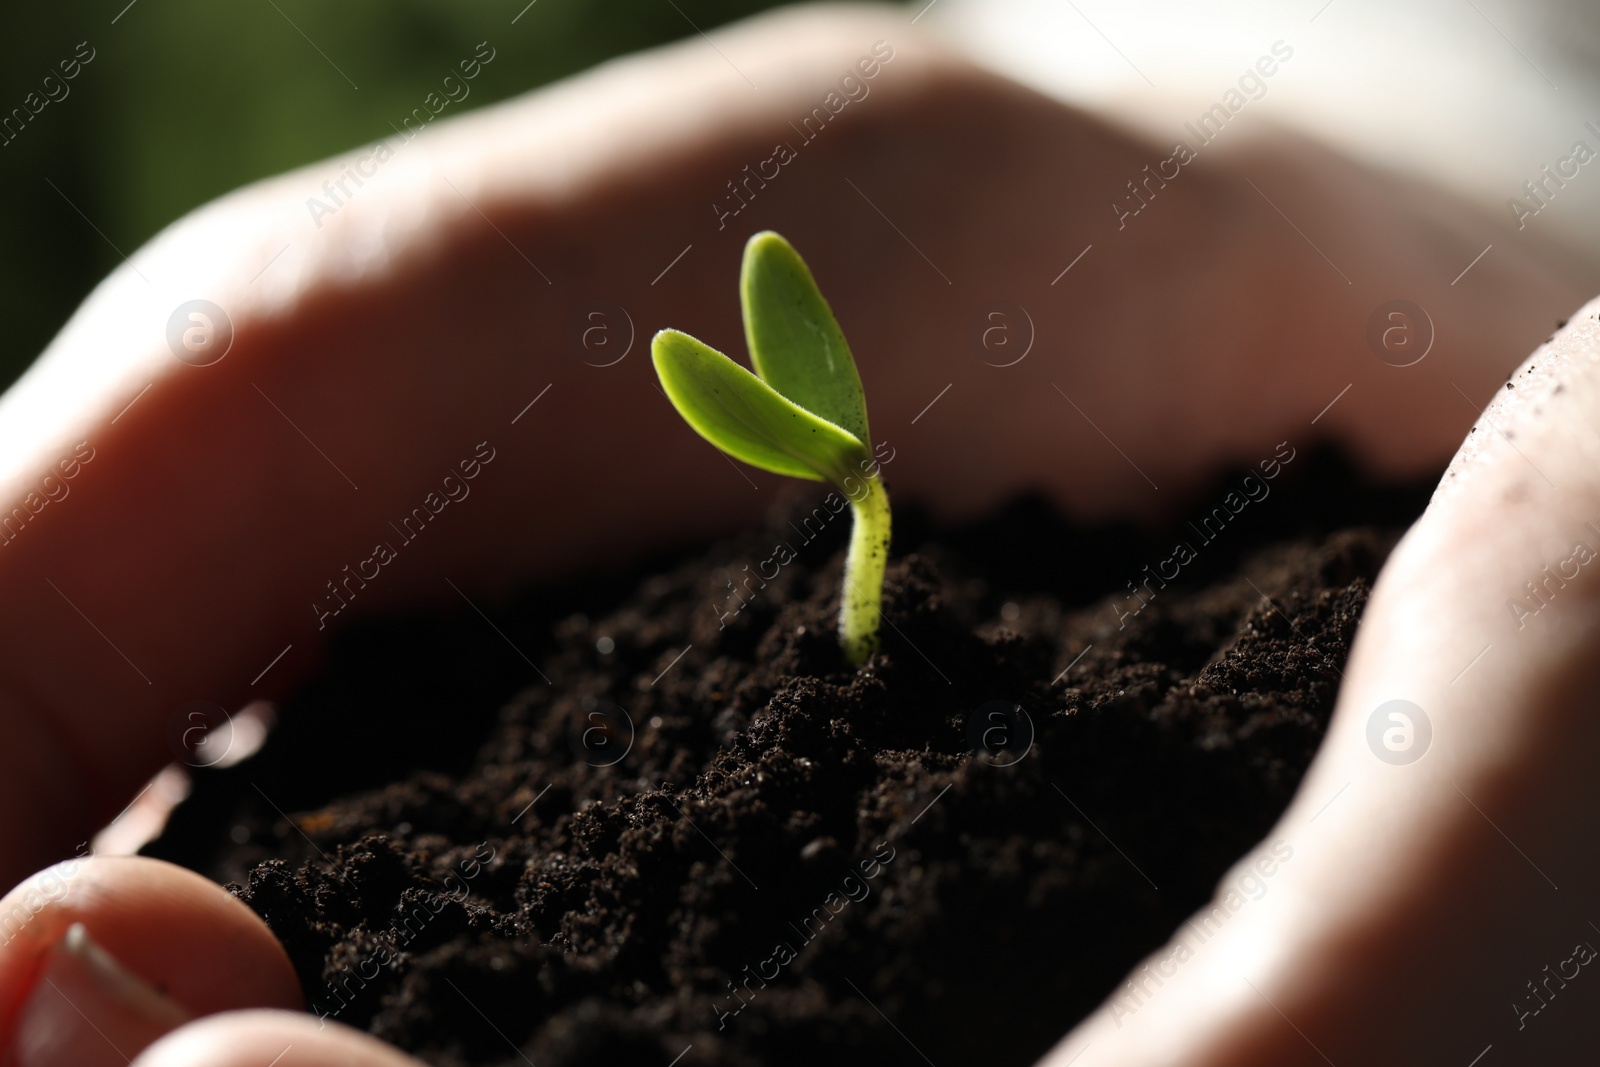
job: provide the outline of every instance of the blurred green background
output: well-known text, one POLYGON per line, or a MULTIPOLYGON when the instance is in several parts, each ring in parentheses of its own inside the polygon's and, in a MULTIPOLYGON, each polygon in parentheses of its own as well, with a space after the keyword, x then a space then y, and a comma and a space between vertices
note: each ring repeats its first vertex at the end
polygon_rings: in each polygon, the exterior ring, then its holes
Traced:
POLYGON ((776 5, 784 0, 534 0, 343 0, 93 0, 81 3, 8 5, 0 35, 0 118, 46 99, 45 77, 56 75, 48 91, 58 97, 0 139, 0 182, 3 273, 0 314, 8 333, 0 358, 0 388, 24 370, 98 281, 161 228, 199 204, 255 179, 283 171, 384 136, 486 39, 498 54, 472 83, 469 98, 446 109, 443 118, 516 95, 615 56, 695 34, 776 5), (71 59, 82 41, 95 56, 71 81, 60 82, 59 62, 71 59))

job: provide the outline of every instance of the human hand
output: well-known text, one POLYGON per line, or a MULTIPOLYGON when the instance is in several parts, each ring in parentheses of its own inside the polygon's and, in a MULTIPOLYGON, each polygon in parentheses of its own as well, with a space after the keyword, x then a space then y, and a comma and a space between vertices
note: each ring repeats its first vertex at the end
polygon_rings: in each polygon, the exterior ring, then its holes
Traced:
MULTIPOLYGON (((579 337, 593 301, 611 301, 637 331, 670 322, 711 341, 737 338, 736 303, 726 297, 744 235, 774 227, 793 237, 823 281, 873 397, 874 424, 898 448, 894 489, 954 513, 978 510, 1031 485, 1083 516, 1155 515, 1229 459, 1250 458, 1262 443, 1321 435, 1343 441, 1378 474, 1417 473, 1443 461, 1512 359, 1581 300, 1583 270, 1529 244, 1523 254, 1485 259, 1464 288, 1448 281, 1495 227, 1397 180, 1373 174, 1285 135, 1217 150, 1214 170, 1193 169, 1155 211, 1119 232, 1104 202, 1156 157, 1108 126, 945 57, 905 27, 904 17, 871 12, 789 12, 435 128, 402 149, 332 217, 308 218, 306 198, 343 172, 337 162, 274 179, 194 213, 116 272, 0 406, 7 504, 21 504, 79 440, 95 457, 70 481, 71 494, 31 518, 0 559, 0 589, 20 626, 0 656, 0 809, 14 814, 0 840, 8 881, 70 852, 173 753, 166 740, 174 711, 198 696, 232 705, 284 691, 313 667, 326 622, 342 626, 350 617, 407 604, 451 603, 449 579, 476 597, 727 526, 753 515, 766 499, 674 418, 642 358, 586 366, 579 337), (486 441, 496 458, 441 521, 335 621, 308 606, 393 517, 486 441), (895 52, 852 103, 733 219, 710 207, 884 40, 895 52), (1440 357, 1403 370, 1380 363, 1361 341, 1370 309, 1398 293, 1427 305, 1438 324, 1440 357), (201 295, 227 310, 233 346, 219 363, 199 368, 177 361, 164 335, 172 308, 201 295), (1038 340, 1026 360, 983 348, 984 330, 1026 308, 1038 340), (1284 222, 1316 219, 1317 250, 1284 222)), ((70 914, 131 973, 168 985, 184 1014, 255 1005, 289 1008, 294 999, 279 980, 246 986, 236 973, 283 976, 281 953, 220 904, 183 922, 155 909, 182 875, 131 860, 95 861, 0 951, 0 1025, 8 1042, 27 1024, 18 1007, 70 914), (146 954, 194 936, 185 974, 219 999, 192 1001, 146 954), (116 888, 117 912, 78 885, 116 888)), ((330 1050, 357 1039, 337 1027, 304 1035, 307 1019, 225 1016, 184 1027, 139 1063, 217 1062, 289 1044, 284 1063, 350 1062, 330 1050)), ((47 1029, 66 1043, 86 1036, 56 1004, 47 1029)))
POLYGON ((1600 484, 1595 427, 1600 418, 1600 301, 1594 301, 1511 375, 1467 437, 1428 509, 1391 555, 1363 617, 1327 738, 1291 806, 1266 840, 1294 857, 1280 866, 1264 844, 1221 880, 1216 897, 1045 1059, 1046 1066, 1374 1063, 1378 1064, 1523 1062, 1574 1064, 1592 1061, 1593 1015, 1577 1001, 1600 938, 1592 907, 1600 872, 1591 847, 1600 819, 1590 771, 1600 747, 1594 704, 1600 685, 1594 650, 1600 642, 1600 586, 1590 565, 1600 547, 1600 484), (1251 874, 1262 891, 1242 896, 1241 881, 1251 874))

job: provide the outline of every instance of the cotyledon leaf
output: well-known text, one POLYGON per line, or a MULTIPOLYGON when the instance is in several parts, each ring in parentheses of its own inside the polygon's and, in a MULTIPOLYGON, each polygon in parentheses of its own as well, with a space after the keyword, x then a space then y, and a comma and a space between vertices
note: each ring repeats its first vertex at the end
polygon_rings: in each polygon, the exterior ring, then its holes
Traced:
POLYGON ((804 409, 722 353, 675 329, 657 332, 652 343, 652 360, 668 397, 683 418, 705 439, 735 458, 773 473, 841 484, 871 459, 863 442, 847 430, 804 409))
POLYGON ((756 374, 776 391, 804 409, 850 432, 859 442, 870 443, 865 398, 856 365, 838 323, 803 260, 789 242, 775 232, 767 231, 753 235, 746 244, 741 272, 740 293, 747 344, 756 374))

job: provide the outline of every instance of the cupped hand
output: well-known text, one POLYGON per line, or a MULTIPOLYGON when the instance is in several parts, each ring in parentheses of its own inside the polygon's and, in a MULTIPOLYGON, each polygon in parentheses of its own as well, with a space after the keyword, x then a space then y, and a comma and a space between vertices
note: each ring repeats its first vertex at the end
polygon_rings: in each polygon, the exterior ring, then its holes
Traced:
MULTIPOLYGON (((878 436, 895 447, 894 490, 954 515, 1036 486, 1082 517, 1171 513, 1220 464, 1254 460, 1280 441, 1340 440, 1378 476, 1418 473, 1445 461, 1513 362, 1597 286, 1591 271, 1527 239, 1452 279, 1501 225, 1392 176, 1370 173, 1286 132, 1211 148, 1122 224, 1109 204, 1169 153, 949 57, 894 12, 825 8, 787 12, 606 68, 561 86, 436 127, 385 155, 359 152, 239 191, 173 225, 98 288, 33 369, 0 402, 1 503, 0 593, 17 621, 0 656, 0 879, 7 884, 73 850, 175 752, 173 721, 196 698, 231 706, 285 692, 310 670, 332 629, 395 606, 448 606, 726 528, 757 513, 776 479, 734 467, 677 420, 643 358, 650 331, 671 324, 736 353, 740 336, 733 279, 746 235, 778 228, 806 254, 857 353, 878 436), (1411 367, 1382 362, 1364 339, 1373 309, 1399 296, 1429 309, 1432 353, 1411 367), (396 558, 374 564, 374 546, 417 507, 429 512, 396 558), (194 300, 209 301, 213 344, 183 346, 194 300), (335 597, 349 566, 370 577, 335 597)), ((1289 816, 1304 862, 1229 928, 1226 961, 1204 954, 1131 1022, 1102 1016, 1085 1031, 1103 1062, 1287 1062, 1278 1007, 1383 1058, 1361 996, 1403 996, 1426 956, 1464 983, 1468 945, 1442 943, 1417 912, 1511 898, 1503 840, 1463 829, 1457 791, 1542 844, 1573 832, 1597 807, 1575 801, 1529 829, 1550 740, 1585 631, 1578 621, 1547 642, 1498 643, 1457 688, 1447 687, 1470 615, 1448 598, 1488 594, 1502 538, 1530 553, 1570 500, 1521 481, 1494 527, 1481 513, 1503 493, 1492 473, 1465 474, 1453 503, 1436 505, 1388 570, 1357 651, 1334 734, 1289 816), (1360 740, 1364 710, 1391 695, 1417 700, 1435 720, 1436 754, 1408 769, 1377 763, 1360 740), (1249 975, 1262 998, 1236 997, 1214 973, 1249 975), (1352 784, 1313 825, 1306 810, 1340 785, 1352 784)), ((19 886, 0 906, 20 921, 0 949, 0 1051, 25 1064, 121 1062, 179 1020, 236 1008, 293 1006, 282 955, 223 894, 152 860, 80 860, 59 894, 19 886), (130 1011, 97 1044, 94 1011, 36 1015, 41 976, 60 963, 130 1011), (173 915, 175 893, 223 900, 173 915), (170 948, 195 935, 197 948, 172 965, 170 948)), ((348 1031, 257 1011, 183 1024, 138 1064, 406 1062, 348 1031)), ((1546 913, 1532 898, 1460 935, 1496 961, 1546 913)), ((1591 457, 1572 384, 1545 416, 1546 446, 1591 457)), ((1398 1023, 1410 1035, 1439 1035, 1454 1009, 1420 996, 1398 1023)), ((1563 768, 1595 753, 1594 737, 1568 722, 1563 768)), ((1578 458, 1548 474, 1581 496, 1578 458)), ((1582 611, 1581 579, 1549 618, 1582 611)))
POLYGON ((1600 941, 1600 863, 1593 849, 1600 823, 1594 768, 1600 753, 1600 567, 1600 304, 1597 299, 1510 376, 1471 431, 1428 508, 1388 560, 1362 619, 1328 735, 1291 806, 1263 844, 1223 879, 1214 898, 1047 1058, 1047 1067, 1118 1065, 1205 1067, 1245 1064, 1593 1063, 1594 1004, 1587 982, 1600 941))

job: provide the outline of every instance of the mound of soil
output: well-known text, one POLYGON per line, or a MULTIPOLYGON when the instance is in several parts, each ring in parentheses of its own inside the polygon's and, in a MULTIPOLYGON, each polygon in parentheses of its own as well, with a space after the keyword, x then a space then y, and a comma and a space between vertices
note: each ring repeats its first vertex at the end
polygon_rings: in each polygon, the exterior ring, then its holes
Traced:
POLYGON ((1426 503, 1425 489, 1373 491, 1334 456, 1309 456, 1222 529, 1191 525, 1155 538, 1126 528, 1077 529, 1037 500, 1022 500, 977 526, 942 530, 914 512, 900 514, 884 603, 883 649, 858 671, 844 665, 833 635, 848 514, 819 525, 807 494, 774 511, 768 528, 658 567, 484 607, 494 626, 474 612, 372 625, 345 635, 326 674, 288 705, 262 752, 235 767, 202 772, 162 838, 146 850, 224 881, 273 927, 299 971, 312 1011, 371 1032, 434 1065, 611 1065, 1030 1064, 1182 923, 1282 812, 1321 740, 1368 588, 1396 538, 1426 503), (1194 550, 1174 581, 1144 583, 1181 538, 1194 550), (798 558, 775 566, 779 542, 798 558))

